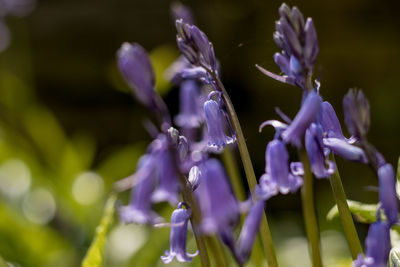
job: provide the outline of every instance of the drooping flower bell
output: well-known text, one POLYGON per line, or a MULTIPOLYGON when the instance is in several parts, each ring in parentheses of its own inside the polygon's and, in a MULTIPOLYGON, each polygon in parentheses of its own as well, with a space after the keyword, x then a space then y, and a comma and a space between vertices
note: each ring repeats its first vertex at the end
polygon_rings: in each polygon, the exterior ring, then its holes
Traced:
POLYGON ((366 249, 365 258, 360 254, 357 259, 353 263, 353 267, 386 267, 387 265, 389 255, 391 246, 390 239, 390 227, 388 223, 378 220, 378 221, 370 225, 367 237, 365 243, 366 249))
POLYGON ((225 171, 221 163, 216 159, 209 159, 200 166, 201 174, 201 181, 198 187, 195 191, 195 195, 201 210, 202 218, 201 229, 206 234, 218 233, 234 227, 239 221, 239 206, 238 202, 234 196, 226 175, 225 171))
POLYGON ((282 134, 282 139, 287 143, 291 143, 297 147, 301 147, 301 140, 304 135, 306 130, 309 126, 315 119, 317 116, 321 106, 322 101, 321 97, 315 92, 313 91, 308 94, 303 103, 300 110, 296 115, 294 119, 287 128, 282 134))
POLYGON ((396 192, 396 182, 395 173, 393 168, 391 164, 385 164, 378 169, 379 189, 379 199, 388 221, 390 225, 398 222, 398 200, 396 192))
POLYGON ((137 185, 133 188, 132 188, 130 201, 129 205, 121 207, 119 211, 121 221, 125 223, 150 224, 154 224, 160 221, 160 217, 155 213, 151 209, 151 198, 155 185, 156 165, 155 167, 156 161, 152 155, 144 155, 139 161, 138 165, 138 169, 135 174, 136 177, 139 181, 137 185))
POLYGON ((181 83, 180 89, 180 113, 175 117, 175 121, 178 126, 185 128, 193 128, 198 127, 203 119, 202 114, 201 108, 202 104, 199 103, 200 95, 200 89, 198 85, 195 81, 191 80, 186 80, 181 83))
POLYGON ((298 175, 296 175, 299 171, 295 174, 289 170, 289 156, 285 144, 281 141, 276 139, 269 142, 267 146, 265 160, 266 160, 265 173, 261 177, 258 186, 256 190, 258 196, 263 199, 266 200, 275 195, 279 193, 286 194, 290 192, 295 192, 302 184, 302 178, 298 175))
POLYGON ((251 253, 255 238, 258 232, 264 210, 265 202, 259 199, 253 206, 249 212, 243 225, 236 248, 235 253, 235 257, 239 262, 242 265, 247 261, 251 253))
POLYGON ((198 251, 192 254, 186 252, 186 246, 187 232, 188 222, 190 218, 191 214, 190 209, 182 208, 185 204, 181 202, 178 204, 178 208, 173 211, 171 218, 170 246, 170 250, 165 252, 165 256, 161 256, 161 258, 165 264, 170 263, 174 257, 180 262, 187 262, 191 261, 193 257, 195 257, 198 253, 198 251))
POLYGON ((130 43, 124 42, 117 53, 118 65, 119 69, 123 76, 126 81, 133 91, 134 94, 140 102, 150 108, 154 108, 155 104, 155 93, 154 89, 155 83, 155 78, 153 68, 149 57, 147 53, 143 47, 136 43, 130 43))
POLYGON ((335 138, 347 140, 344 136, 341 127, 339 120, 334 109, 330 103, 326 101, 325 101, 321 104, 321 108, 319 113, 317 119, 323 130, 325 135, 324 137, 331 138, 335 138))
POLYGON ((172 205, 177 205, 179 198, 178 194, 179 190, 178 172, 177 172, 173 156, 169 149, 165 148, 160 151, 157 156, 157 172, 158 184, 154 192, 152 193, 151 200, 156 203, 160 202, 167 201, 172 205))
POLYGON ((321 126, 317 124, 312 123, 306 132, 305 139, 305 146, 309 159, 310 159, 311 169, 314 174, 317 178, 327 178, 335 172, 335 166, 333 162, 326 159, 324 152, 323 139, 323 131, 321 126))
POLYGON ((211 99, 204 102, 204 111, 208 132, 208 147, 214 148, 218 151, 222 150, 226 145, 234 143, 235 139, 226 135, 224 131, 224 126, 226 118, 224 117, 222 112, 217 102, 211 99))

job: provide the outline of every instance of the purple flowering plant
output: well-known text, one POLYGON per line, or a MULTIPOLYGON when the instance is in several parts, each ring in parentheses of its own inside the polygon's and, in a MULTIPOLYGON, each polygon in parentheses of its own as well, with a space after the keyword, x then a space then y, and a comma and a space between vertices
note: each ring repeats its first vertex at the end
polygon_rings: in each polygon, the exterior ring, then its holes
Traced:
POLYGON ((279 266, 266 214, 268 200, 279 194, 287 194, 301 191, 301 196, 305 230, 307 235, 312 266, 323 266, 318 226, 313 195, 313 178, 329 180, 350 253, 354 261, 353 266, 387 266, 391 248, 390 231, 396 228, 398 221, 398 197, 396 191, 396 175, 393 167, 366 138, 370 125, 370 108, 368 100, 361 90, 350 89, 343 99, 344 120, 351 137, 345 137, 333 106, 321 96, 321 83, 313 77, 319 46, 313 19, 304 17, 298 8, 282 4, 279 9, 279 18, 276 22, 273 38, 280 51, 274 54, 273 59, 280 69, 280 74, 276 74, 258 65, 255 66, 265 75, 283 83, 300 88, 302 95, 299 111, 292 119, 278 110, 282 120, 267 120, 259 127, 272 126, 276 133, 265 149, 265 172, 257 179, 239 120, 232 102, 220 76, 220 65, 212 44, 205 33, 194 23, 194 19, 188 7, 175 3, 172 8, 177 33, 176 39, 181 55, 170 67, 166 74, 179 89, 179 113, 172 117, 167 105, 154 88, 156 79, 150 59, 145 49, 138 43, 123 43, 117 53, 118 69, 139 102, 149 109, 155 119, 148 128, 153 140, 140 160, 134 174, 116 183, 114 189, 119 192, 131 189, 130 201, 127 205, 119 207, 119 217, 122 222, 170 228, 170 249, 160 256, 162 261, 167 264, 175 259, 180 262, 190 261, 195 257, 199 257, 202 265, 230 266, 234 260, 241 267, 250 260, 256 267, 261 264, 257 257, 252 257, 252 252, 260 249, 268 266, 279 266), (379 202, 376 207, 375 221, 370 226, 363 250, 351 213, 356 212, 348 203, 334 155, 350 161, 369 165, 376 174, 379 184, 379 202), (221 154, 228 154, 237 148, 240 154, 249 192, 249 197, 238 179, 227 170, 228 166, 221 160, 221 154), (158 203, 169 203, 174 209, 170 221, 157 213, 154 207, 158 203), (188 253, 186 246, 189 231, 193 233, 198 249, 193 253, 188 253), (297 152, 297 157, 293 156, 292 150, 297 152), (225 251, 229 251, 230 256, 225 255, 225 251))

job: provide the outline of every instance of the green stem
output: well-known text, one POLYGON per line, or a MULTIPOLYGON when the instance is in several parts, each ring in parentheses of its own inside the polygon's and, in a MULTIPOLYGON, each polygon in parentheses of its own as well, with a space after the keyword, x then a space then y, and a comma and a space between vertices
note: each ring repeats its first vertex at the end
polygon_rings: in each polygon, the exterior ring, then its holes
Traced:
POLYGON ((222 159, 227 170, 229 176, 232 183, 234 193, 237 198, 242 201, 246 199, 246 195, 242 184, 241 179, 237 165, 235 161, 232 149, 230 147, 226 147, 223 152, 222 155, 222 159))
POLYGON ((304 177, 303 175, 304 182, 301 190, 302 204, 303 214, 306 231, 307 236, 309 244, 311 248, 312 266, 317 267, 322 267, 322 262, 320 250, 320 246, 319 233, 314 203, 313 188, 313 178, 310 169, 310 164, 307 156, 305 151, 300 151, 300 157, 303 164, 304 170, 304 177))
MULTIPOLYGON (((221 90, 224 101, 236 135, 239 152, 240 153, 247 180, 253 199, 255 200, 254 190, 257 185, 257 181, 252 164, 243 132, 242 131, 241 126, 232 102, 224 86, 215 72, 211 71, 207 66, 203 66, 212 76, 218 87, 221 90)), ((270 230, 265 212, 262 218, 260 229, 260 234, 268 264, 270 267, 274 267, 278 266, 276 255, 274 247, 270 230)))
POLYGON ((206 239, 208 245, 214 257, 215 262, 215 266, 222 267, 228 267, 229 265, 228 259, 224 249, 221 245, 221 243, 216 236, 207 236, 206 239))
POLYGON ((353 260, 357 258, 358 255, 363 253, 361 245, 358 236, 349 207, 348 207, 346 195, 342 184, 341 179, 334 156, 331 154, 330 159, 336 164, 336 170, 334 174, 329 178, 332 189, 333 194, 338 208, 340 218, 345 235, 348 244, 353 260))

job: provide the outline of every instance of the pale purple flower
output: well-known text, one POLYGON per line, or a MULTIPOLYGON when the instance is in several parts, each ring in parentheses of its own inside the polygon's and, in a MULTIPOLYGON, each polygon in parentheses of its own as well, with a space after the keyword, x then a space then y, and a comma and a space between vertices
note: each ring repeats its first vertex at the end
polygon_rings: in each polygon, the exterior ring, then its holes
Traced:
POLYGON ((217 102, 213 100, 207 100, 204 104, 204 111, 208 132, 208 147, 214 148, 218 151, 222 150, 226 145, 234 143, 235 139, 226 135, 224 129, 224 124, 226 120, 217 102))
POLYGON ((301 140, 304 135, 306 130, 309 126, 315 119, 320 109, 322 101, 321 97, 317 93, 313 91, 308 94, 308 95, 305 99, 299 111, 296 115, 294 119, 290 124, 286 130, 282 133, 282 137, 285 142, 293 144, 297 147, 301 147, 301 140))
POLYGON ((388 221, 391 225, 398 222, 398 200, 396 192, 396 179, 394 170, 391 164, 386 164, 378 168, 379 188, 379 199, 388 221))
POLYGON ((351 161, 360 162, 366 164, 368 163, 368 160, 364 151, 360 147, 350 144, 346 141, 342 139, 336 138, 323 138, 323 144, 325 148, 327 148, 335 154, 340 156, 345 159, 351 161))
MULTIPOLYGON (((302 184, 302 180, 300 176, 293 174, 289 168, 289 156, 285 145, 283 141, 277 140, 271 140, 267 146, 265 158, 266 162, 265 170, 265 174, 262 175, 260 179, 259 184, 256 190, 258 196, 263 199, 266 200, 275 195, 279 193, 286 194, 290 192, 295 192, 302 184)), ((298 169, 301 167, 297 165, 298 169)))
POLYGON ((372 224, 371 223, 365 243, 366 249, 365 257, 363 258, 361 254, 353 263, 353 267, 387 267, 387 263, 390 251, 391 246, 390 239, 390 226, 386 222, 378 221, 372 224))
POLYGON ((244 264, 248 259, 251 254, 251 251, 256 237, 258 232, 264 210, 265 202, 259 199, 253 206, 248 214, 241 230, 235 254, 236 254, 236 258, 240 264, 244 264))
POLYGON ((201 174, 201 181, 198 187, 195 191, 195 195, 200 207, 202 215, 202 219, 201 228, 204 233, 207 234, 219 233, 225 229, 232 229, 239 221, 239 206, 238 202, 234 196, 226 175, 225 171, 221 163, 216 159, 209 159, 200 166, 201 174))
POLYGON ((323 131, 321 126, 317 124, 312 123, 306 132, 305 139, 305 146, 310 162, 312 171, 317 178, 328 178, 332 174, 333 174, 335 170, 335 166, 333 162, 326 159, 324 152, 323 139, 323 131))
POLYGON ((180 89, 180 113, 175 117, 175 121, 178 126, 185 128, 194 128, 199 126, 203 119, 202 112, 202 105, 199 101, 200 97, 200 90, 199 86, 196 81, 190 80, 186 80, 181 83, 180 89))
POLYGON ((304 17, 297 7, 290 8, 290 7, 283 3, 279 9, 280 19, 276 23, 276 30, 273 35, 273 38, 278 47, 282 50, 281 53, 275 53, 274 58, 275 63, 279 66, 284 75, 283 76, 277 75, 257 66, 263 73, 279 81, 295 85, 305 89, 305 81, 307 76, 312 74, 317 56, 319 51, 318 42, 315 29, 314 24, 311 18, 307 18, 306 22, 304 21, 304 17))
POLYGON ((160 202, 167 201, 172 205, 176 205, 178 203, 179 197, 178 198, 179 186, 178 173, 176 169, 176 164, 174 161, 173 155, 169 149, 164 149, 159 152, 156 158, 157 160, 156 164, 157 170, 158 183, 157 187, 153 193, 152 192, 151 200, 156 203, 160 202))
POLYGON ((201 176, 201 172, 198 166, 195 165, 190 169, 188 177, 188 182, 193 192, 194 191, 195 191, 199 185, 200 183, 201 176))
POLYGON ((121 221, 126 223, 149 224, 154 224, 160 221, 160 217, 155 213, 151 209, 151 199, 152 193, 155 187, 155 179, 156 171, 155 167, 156 162, 153 156, 149 155, 144 155, 139 161, 137 169, 135 175, 139 182, 132 190, 129 205, 121 207, 119 211, 121 221))
POLYGON ((160 257, 166 265, 171 262, 175 256, 179 262, 187 262, 191 261, 193 257, 195 257, 198 253, 198 251, 192 254, 186 252, 186 246, 187 232, 188 222, 191 215, 191 210, 183 208, 184 203, 179 203, 178 208, 173 211, 171 218, 170 246, 170 250, 165 252, 165 255, 160 257))
POLYGON ((143 47, 136 43, 129 43, 125 42, 117 52, 118 66, 121 73, 124 78, 133 91, 133 92, 140 102, 149 107, 154 107, 155 95, 154 87, 155 85, 155 78, 153 68, 149 57, 147 53, 143 47))

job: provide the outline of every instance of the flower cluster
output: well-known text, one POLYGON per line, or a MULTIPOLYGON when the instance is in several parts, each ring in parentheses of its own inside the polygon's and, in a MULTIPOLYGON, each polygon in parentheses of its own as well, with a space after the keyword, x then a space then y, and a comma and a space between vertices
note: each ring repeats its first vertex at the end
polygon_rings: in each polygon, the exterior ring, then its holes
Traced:
POLYGON ((248 201, 242 204, 234 195, 227 175, 221 162, 211 154, 220 153, 227 145, 235 143, 236 139, 226 110, 222 92, 215 79, 218 74, 218 66, 214 53, 213 45, 208 40, 207 36, 197 27, 186 23, 186 21, 193 21, 189 11, 182 6, 174 5, 172 10, 178 32, 177 43, 184 57, 179 57, 165 73, 180 89, 180 112, 171 120, 167 106, 154 89, 155 81, 154 72, 148 55, 143 47, 136 43, 123 43, 117 54, 119 70, 138 100, 157 116, 159 126, 156 132, 152 131, 154 139, 147 148, 146 154, 141 157, 138 163, 136 173, 125 179, 130 179, 129 187, 132 187, 130 204, 120 207, 119 211, 121 220, 126 223, 157 225, 164 221, 152 208, 155 203, 166 202, 177 207, 172 214, 171 223, 167 224, 171 227, 170 248, 161 259, 166 263, 171 262, 175 256, 178 261, 190 261, 196 254, 186 254, 186 238, 189 219, 191 221, 193 230, 199 234, 216 236, 225 243, 238 263, 243 264, 249 258, 252 246, 256 236, 264 209, 264 201, 259 201, 250 206, 248 201), (186 194, 192 194, 201 215, 200 223, 195 225, 191 219, 195 216, 190 199, 183 198, 183 202, 178 202, 186 194), (235 236, 236 229, 239 225, 241 213, 249 212, 239 235, 235 236), (179 128, 172 128, 172 120, 179 128))
POLYGON ((155 203, 166 202, 177 208, 173 211, 170 223, 164 224, 170 226, 170 248, 161 259, 167 264, 175 258, 182 262, 189 261, 201 251, 192 254, 186 253, 186 243, 189 221, 197 240, 205 235, 216 237, 226 245, 240 266, 249 259, 253 244, 261 224, 266 201, 275 195, 293 193, 303 186, 303 177, 310 177, 308 167, 316 178, 329 178, 338 170, 332 159, 333 153, 349 161, 369 164, 375 170, 379 181, 379 207, 376 222, 370 226, 367 239, 365 257, 360 254, 354 262, 353 266, 386 266, 390 247, 390 228, 398 222, 398 201, 395 189, 395 170, 372 145, 368 143, 366 136, 370 125, 369 104, 362 91, 350 90, 343 100, 344 118, 351 137, 345 137, 333 106, 321 97, 319 81, 313 81, 313 73, 319 49, 315 27, 311 18, 305 19, 297 7, 291 8, 284 3, 279 9, 279 18, 273 38, 281 51, 273 56, 283 75, 278 75, 257 66, 262 73, 279 81, 301 88, 302 95, 301 106, 293 120, 277 109, 284 122, 270 119, 261 124, 260 130, 267 125, 273 126, 276 132, 273 139, 267 144, 265 155, 265 171, 255 188, 250 188, 253 197, 242 204, 234 194, 223 164, 219 161, 218 156, 227 146, 238 142, 239 148, 243 143, 240 126, 228 95, 219 77, 219 63, 215 56, 213 45, 203 31, 193 24, 193 17, 187 8, 179 4, 173 4, 172 11, 177 31, 177 44, 182 54, 168 69, 165 74, 179 89, 180 111, 172 120, 167 106, 154 89, 155 77, 151 62, 144 48, 136 43, 124 43, 117 54, 119 70, 136 98, 156 116, 157 122, 150 127, 153 140, 149 145, 145 154, 140 159, 135 173, 122 181, 129 180, 127 188, 132 188, 130 204, 119 208, 120 219, 124 222, 153 225, 159 224, 164 220, 152 209, 155 203), (289 150, 296 148, 302 156, 302 162, 290 159, 289 150), (239 231, 241 213, 248 214, 239 231))

